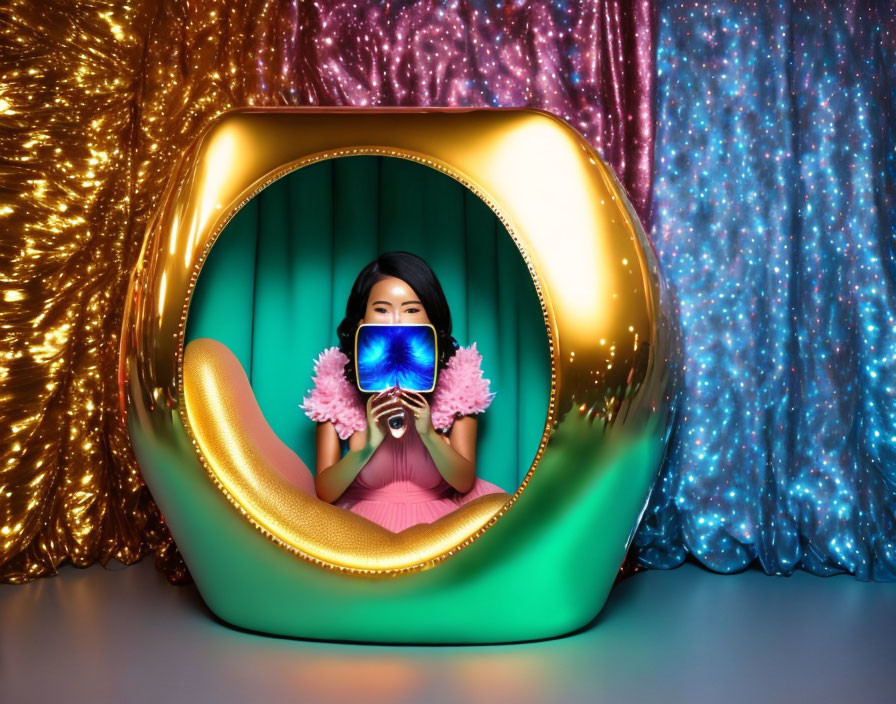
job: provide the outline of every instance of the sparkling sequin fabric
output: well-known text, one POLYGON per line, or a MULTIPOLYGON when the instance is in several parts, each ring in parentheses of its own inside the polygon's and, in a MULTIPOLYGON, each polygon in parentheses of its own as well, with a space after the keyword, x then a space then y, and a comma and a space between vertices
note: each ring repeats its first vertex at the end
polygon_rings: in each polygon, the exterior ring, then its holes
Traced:
POLYGON ((896 9, 893 2, 658 2, 659 38, 654 68, 656 14, 652 2, 206 2, 83 2, 69 4, 10 2, 0 12, 0 224, 2 346, 0 350, 0 579, 17 582, 53 573, 60 562, 133 561, 155 549, 170 579, 185 576, 161 518, 142 482, 116 410, 115 367, 122 301, 145 227, 180 151, 220 111, 238 105, 455 105, 540 107, 564 117, 601 151, 619 175, 645 222, 652 211, 652 235, 667 276, 679 291, 687 362, 685 408, 667 463, 634 546, 641 563, 661 568, 676 565, 689 553, 711 568, 731 572, 755 561, 768 572, 851 572, 864 579, 896 579, 896 324, 896 9), (658 129, 654 160, 654 80, 658 129))
POLYGON ((659 3, 657 167, 652 235, 665 271, 679 292, 686 358, 684 410, 664 472, 637 538, 636 548, 642 564, 674 567, 689 553, 713 569, 728 573, 756 561, 768 573, 787 574, 799 567, 821 575, 847 571, 863 579, 896 579, 896 125, 896 7, 891 3, 826 2, 663 2, 659 3))
POLYGON ((140 475, 117 410, 117 355, 123 303, 145 229, 182 150, 222 111, 240 105, 469 106, 536 107, 565 118, 594 144, 613 166, 643 218, 649 213, 653 161, 655 16, 648 0, 605 0, 576 3, 536 1, 271 2, 99 2, 84 0, 74 3, 9 2, 0 11, 0 199, 2 291, 0 369, 0 580, 21 583, 53 572, 65 560, 83 566, 96 560, 132 562, 154 550, 173 582, 189 578, 140 475))

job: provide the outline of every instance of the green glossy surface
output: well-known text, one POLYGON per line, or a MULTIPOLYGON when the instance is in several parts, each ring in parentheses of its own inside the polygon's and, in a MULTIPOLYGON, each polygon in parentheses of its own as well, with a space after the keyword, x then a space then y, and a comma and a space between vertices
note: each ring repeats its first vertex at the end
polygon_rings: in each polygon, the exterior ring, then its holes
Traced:
MULTIPOLYGON (((243 628, 298 637, 376 642, 453 643, 506 642, 562 635, 586 624, 599 612, 613 583, 635 520, 643 506, 661 457, 662 444, 658 427, 649 427, 641 436, 615 441, 613 449, 594 441, 600 430, 578 414, 569 414, 552 437, 553 449, 513 508, 477 541, 432 569, 395 578, 360 578, 316 566, 283 550, 256 531, 210 482, 198 461, 186 466, 169 450, 144 437, 137 424, 129 424, 137 456, 153 495, 166 510, 166 519, 206 603, 222 619, 243 628), (586 466, 600 461, 600 471, 579 473, 580 482, 570 481, 567 466, 586 466), (578 498, 567 502, 567 491, 578 498)), ((174 417, 180 439, 189 448, 187 436, 174 417)))

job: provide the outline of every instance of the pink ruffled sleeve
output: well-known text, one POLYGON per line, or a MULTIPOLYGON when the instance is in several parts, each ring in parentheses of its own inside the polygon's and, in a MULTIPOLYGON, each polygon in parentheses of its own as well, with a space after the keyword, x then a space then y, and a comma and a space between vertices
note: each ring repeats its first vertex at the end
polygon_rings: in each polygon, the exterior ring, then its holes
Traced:
POLYGON ((489 392, 490 381, 483 378, 481 363, 482 358, 476 347, 476 343, 472 343, 469 348, 460 347, 439 375, 431 406, 431 415, 433 426, 440 430, 447 430, 458 417, 483 412, 491 403, 496 393, 489 392))
POLYGON ((314 371, 313 387, 303 399, 303 403, 299 405, 311 420, 319 422, 332 421, 340 438, 344 440, 357 431, 366 429, 366 415, 358 393, 350 382, 344 376, 344 366, 349 359, 335 346, 323 351, 315 362, 314 371))

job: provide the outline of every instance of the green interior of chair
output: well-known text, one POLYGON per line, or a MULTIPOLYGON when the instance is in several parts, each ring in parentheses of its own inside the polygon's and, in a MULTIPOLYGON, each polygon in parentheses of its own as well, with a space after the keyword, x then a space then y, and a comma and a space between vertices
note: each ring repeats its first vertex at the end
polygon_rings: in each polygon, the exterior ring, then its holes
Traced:
POLYGON ((550 357, 544 320, 531 277, 516 246, 495 214, 474 194, 445 174, 409 160, 364 155, 327 160, 299 169, 274 182, 240 210, 217 239, 201 271, 189 307, 184 344, 197 337, 211 337, 227 345, 242 363, 263 413, 275 433, 313 469, 315 462, 315 425, 298 406, 311 386, 314 360, 324 348, 337 344, 336 328, 344 315, 348 295, 357 273, 381 252, 404 249, 425 258, 441 281, 451 309, 454 335, 462 346, 475 342, 483 357, 482 367, 496 396, 490 408, 479 417, 478 475, 513 493, 528 470, 538 447, 547 414, 550 386, 550 357))

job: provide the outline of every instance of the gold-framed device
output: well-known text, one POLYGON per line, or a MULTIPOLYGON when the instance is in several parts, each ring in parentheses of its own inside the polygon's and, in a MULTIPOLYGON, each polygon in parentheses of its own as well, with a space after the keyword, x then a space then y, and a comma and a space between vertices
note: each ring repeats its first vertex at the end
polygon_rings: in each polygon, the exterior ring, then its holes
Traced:
POLYGON ((363 393, 375 393, 392 388, 399 388, 420 393, 430 393, 436 388, 439 353, 438 338, 434 325, 427 323, 401 323, 397 324, 365 323, 357 327, 354 344, 354 364, 357 387, 363 393), (428 335, 422 332, 428 330, 428 335), (424 378, 427 383, 421 383, 424 378))

